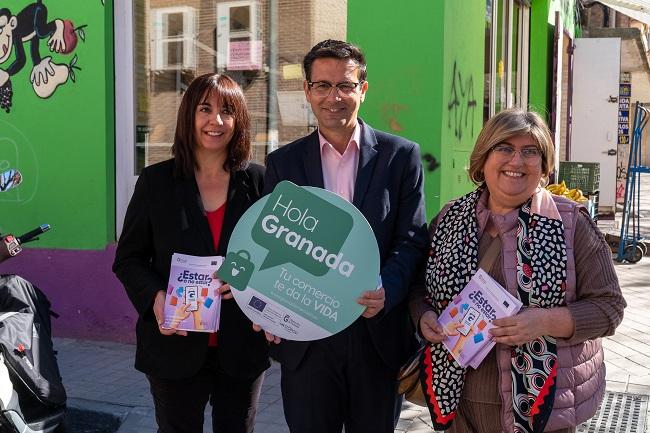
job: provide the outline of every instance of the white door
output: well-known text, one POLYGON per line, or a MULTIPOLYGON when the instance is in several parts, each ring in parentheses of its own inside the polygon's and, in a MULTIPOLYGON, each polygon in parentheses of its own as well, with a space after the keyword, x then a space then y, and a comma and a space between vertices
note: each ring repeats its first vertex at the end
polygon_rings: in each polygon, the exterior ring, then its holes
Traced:
POLYGON ((618 126, 618 105, 621 38, 576 38, 575 43, 573 78, 572 121, 571 144, 569 160, 579 162, 600 162, 599 211, 613 212, 616 198, 616 165, 618 126))

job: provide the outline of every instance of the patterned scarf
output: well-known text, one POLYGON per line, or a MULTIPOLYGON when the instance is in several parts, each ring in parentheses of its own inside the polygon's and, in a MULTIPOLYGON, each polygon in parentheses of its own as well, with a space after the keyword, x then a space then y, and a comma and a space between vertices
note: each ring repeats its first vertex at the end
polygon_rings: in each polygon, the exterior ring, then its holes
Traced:
MULTIPOLYGON (((564 229, 560 216, 550 194, 544 188, 539 188, 519 210, 517 233, 517 276, 518 296, 525 307, 549 308, 562 305, 564 301, 567 262, 564 229)), ((441 219, 433 236, 426 272, 426 286, 429 297, 436 311, 439 315, 469 281, 476 271, 478 264, 478 227, 476 208, 485 187, 479 188, 455 201, 441 219)), ((557 352, 555 338, 545 335, 511 350, 512 401, 515 433, 543 432, 554 402, 557 352)), ((455 415, 464 384, 465 372, 441 344, 430 344, 430 350, 423 351, 422 357, 421 380, 434 428, 438 430, 448 429, 455 415)))

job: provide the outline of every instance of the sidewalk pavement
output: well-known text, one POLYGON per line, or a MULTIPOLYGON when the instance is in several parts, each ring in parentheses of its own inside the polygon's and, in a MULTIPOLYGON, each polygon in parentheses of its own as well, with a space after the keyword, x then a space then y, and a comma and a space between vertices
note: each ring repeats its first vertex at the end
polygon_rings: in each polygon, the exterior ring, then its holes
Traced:
MULTIPOLYGON (((152 401, 145 376, 133 368, 135 346, 117 343, 55 338, 55 347, 59 353, 59 365, 69 397, 69 405, 76 408, 111 413, 123 419, 118 433, 156 433, 156 427, 152 401)), ((605 358, 607 369, 607 390, 650 395, 650 292, 650 257, 645 257, 636 264, 616 264, 616 269, 628 304, 623 322, 615 335, 604 340, 605 358)), ((255 430, 262 433, 289 433, 283 415, 280 388, 280 373, 278 365, 274 363, 267 372, 262 391, 255 430)), ((427 411, 405 401, 396 432, 431 433, 431 423, 427 411)), ((209 423, 205 423, 204 432, 210 432, 209 423)), ((650 425, 649 416, 646 425, 650 425)))
MULTIPOLYGON (((55 347, 59 352, 59 364, 69 398, 69 405, 74 408, 111 413, 123 420, 118 433, 156 433, 156 427, 152 401, 145 376, 133 368, 135 346, 116 343, 55 338, 55 347)), ((623 321, 614 336, 604 339, 607 387, 608 391, 650 395, 650 299, 650 257, 645 256, 636 264, 615 264, 616 269, 625 298, 628 304, 623 321)), ((263 433, 289 433, 284 420, 280 389, 280 370, 276 363, 267 372, 261 395, 255 431, 263 433)), ((421 433, 432 433, 430 417, 425 409, 405 402, 396 432, 421 433)), ((650 239, 650 176, 642 176, 642 196, 640 208, 641 232, 650 239)), ((612 222, 603 221, 598 223, 603 231, 618 233, 612 222)), ((211 431, 208 421, 204 428, 205 433, 211 431)), ((650 415, 646 414, 646 426, 650 425, 650 415)))

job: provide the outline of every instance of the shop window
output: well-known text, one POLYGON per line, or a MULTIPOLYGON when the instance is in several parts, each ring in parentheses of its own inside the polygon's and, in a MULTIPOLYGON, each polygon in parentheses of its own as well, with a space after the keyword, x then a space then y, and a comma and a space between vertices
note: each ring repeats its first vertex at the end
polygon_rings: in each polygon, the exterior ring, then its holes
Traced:
POLYGON ((231 71, 240 70, 258 70, 262 68, 262 46, 259 17, 259 5, 257 1, 249 0, 217 3, 217 67, 231 71))
POLYGON ((484 121, 501 110, 515 106, 526 108, 528 103, 528 90, 529 32, 530 10, 528 3, 522 0, 486 0, 485 61, 484 121))
POLYGON ((116 210, 119 234, 122 219, 139 173, 145 167, 170 158, 175 132, 178 109, 185 91, 194 77, 207 73, 225 73, 239 83, 244 92, 251 118, 252 160, 262 164, 268 151, 314 131, 309 105, 305 101, 300 62, 309 49, 324 36, 343 41, 346 36, 347 18, 339 13, 346 10, 347 0, 280 0, 272 2, 257 0, 122 0, 115 2, 115 28, 134 30, 115 33, 116 66, 116 210))
POLYGON ((152 69, 158 70, 196 69, 194 44, 195 34, 195 16, 194 9, 190 7, 176 7, 172 8, 152 9, 152 69))

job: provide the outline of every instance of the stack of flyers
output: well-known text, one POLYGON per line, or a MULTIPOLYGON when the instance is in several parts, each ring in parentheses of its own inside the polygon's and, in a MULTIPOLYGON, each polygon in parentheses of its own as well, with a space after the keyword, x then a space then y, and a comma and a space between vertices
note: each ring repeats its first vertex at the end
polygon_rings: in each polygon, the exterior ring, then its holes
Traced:
POLYGON ((490 351, 495 344, 489 333, 494 319, 512 316, 518 312, 522 305, 520 301, 509 293, 483 270, 479 269, 464 288, 453 300, 441 314, 438 321, 447 336, 443 341, 444 345, 461 367, 465 368, 470 366, 476 369, 490 351))
POLYGON ((191 331, 208 332, 214 332, 218 330, 221 304, 221 297, 217 289, 223 284, 216 276, 216 271, 224 261, 224 257, 218 256, 200 257, 174 253, 172 257, 168 287, 165 300, 163 328, 191 331))

